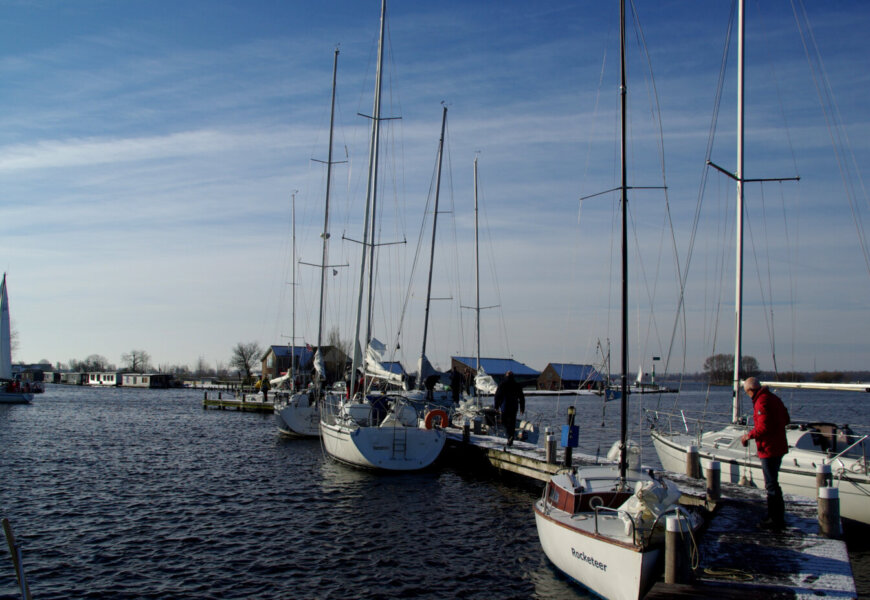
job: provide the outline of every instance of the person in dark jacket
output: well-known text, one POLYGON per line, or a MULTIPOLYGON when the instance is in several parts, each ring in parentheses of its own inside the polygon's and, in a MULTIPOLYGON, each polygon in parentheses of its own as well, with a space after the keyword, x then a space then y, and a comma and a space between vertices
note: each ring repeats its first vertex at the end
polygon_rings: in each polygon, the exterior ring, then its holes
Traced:
POLYGON ((754 409, 754 428, 742 436, 742 445, 747 446, 750 439, 754 439, 764 478, 767 495, 768 515, 758 526, 765 529, 782 530, 785 526, 785 512, 782 491, 778 483, 778 476, 783 456, 787 453, 788 447, 785 430, 790 421, 788 412, 781 400, 766 387, 762 387, 756 377, 750 377, 744 381, 744 391, 752 398, 754 409))
POLYGON ((500 411, 507 438, 507 445, 511 447, 515 435, 517 410, 524 414, 525 406, 525 400, 522 388, 514 378, 512 371, 506 371, 505 378, 498 386, 494 398, 494 409, 500 411))

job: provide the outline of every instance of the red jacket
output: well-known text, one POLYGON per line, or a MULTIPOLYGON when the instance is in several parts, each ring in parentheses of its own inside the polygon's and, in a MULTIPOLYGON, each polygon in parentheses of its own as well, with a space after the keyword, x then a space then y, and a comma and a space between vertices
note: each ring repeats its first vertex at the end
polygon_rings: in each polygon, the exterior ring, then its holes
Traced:
POLYGON ((757 454, 759 458, 768 458, 786 455, 788 449, 785 428, 791 421, 787 410, 779 397, 772 393, 766 386, 757 391, 753 398, 754 410, 754 427, 749 433, 749 437, 756 440, 757 454))

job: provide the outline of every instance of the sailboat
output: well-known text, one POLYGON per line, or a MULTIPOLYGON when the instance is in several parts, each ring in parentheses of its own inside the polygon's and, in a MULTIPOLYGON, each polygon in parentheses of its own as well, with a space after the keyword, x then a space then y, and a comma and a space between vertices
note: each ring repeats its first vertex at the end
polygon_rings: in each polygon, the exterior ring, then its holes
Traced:
POLYGON ((28 403, 33 399, 33 394, 25 390, 22 383, 13 379, 11 360, 11 328, 6 276, 4 272, 2 283, 0 287, 0 404, 21 404, 28 403))
MULTIPOLYGON (((692 435, 685 431, 672 431, 658 426, 655 417, 650 434, 661 464, 668 471, 685 472, 687 450, 692 445, 698 452, 702 468, 706 468, 711 461, 720 461, 723 480, 735 483, 748 482, 755 486, 764 486, 760 461, 755 454, 755 441, 751 440, 748 449, 741 445, 741 436, 749 430, 741 413, 740 400, 742 393, 739 371, 741 362, 742 327, 743 251, 743 184, 748 181, 766 181, 745 179, 743 173, 744 104, 743 100, 745 3, 741 0, 739 4, 738 47, 738 92, 737 173, 732 174, 712 163, 713 167, 734 179, 737 186, 737 239, 735 312, 736 316, 733 382, 732 423, 723 428, 692 435)), ((870 475, 867 456, 868 447, 867 436, 855 436, 848 427, 825 422, 793 423, 787 427, 786 434, 789 450, 783 458, 779 476, 779 484, 784 493, 817 498, 817 468, 827 465, 831 468, 833 485, 839 488, 840 512, 842 517, 870 524, 870 475)))
MULTIPOLYGON (((481 307, 480 302, 479 213, 478 190, 479 192, 478 157, 475 157, 473 164, 475 245, 475 290, 476 304, 473 308, 475 312, 476 346, 475 353, 475 372, 472 394, 461 398, 452 415, 452 424, 458 428, 463 428, 466 422, 474 425, 474 431, 487 435, 506 438, 507 434, 502 426, 499 412, 493 405, 492 398, 497 390, 497 384, 494 378, 486 372, 482 365, 481 351, 480 314, 482 308, 494 308, 494 306, 481 307)), ((536 445, 540 436, 540 424, 518 417, 516 429, 517 440, 536 445)))
POLYGON ((423 469, 429 466, 438 458, 446 443, 446 434, 442 429, 447 423, 447 414, 442 410, 433 410, 421 418, 416 409, 400 396, 367 395, 367 383, 372 382, 363 365, 362 348, 370 349, 376 341, 371 334, 371 309, 373 294, 373 274, 375 243, 380 125, 380 110, 384 41, 386 21, 386 0, 382 0, 370 152, 367 193, 363 235, 352 366, 352 378, 346 399, 327 395, 321 403, 320 431, 323 447, 329 456, 336 460, 356 467, 389 471, 406 471, 423 469), (360 345, 360 329, 364 319, 366 323, 364 343, 360 345), (368 306, 364 307, 366 274, 368 277, 368 306))
MULTIPOLYGON (((333 138, 337 68, 339 49, 335 48, 334 56, 330 124, 325 200, 324 205, 324 221, 322 237, 322 253, 320 267, 320 297, 318 317, 317 346, 313 358, 314 380, 309 388, 304 390, 296 390, 288 396, 277 396, 274 411, 279 433, 293 437, 318 437, 320 433, 320 407, 324 394, 332 394, 325 389, 326 373, 323 355, 322 339, 323 335, 323 318, 327 268, 328 270, 329 207, 331 180, 331 171, 333 163, 333 138)), ((291 369, 293 368, 295 352, 291 356, 291 369)))
POLYGON ((442 375, 432 365, 426 353, 430 320, 430 310, 432 298, 432 286, 439 208, 439 204, 445 135, 448 109, 445 104, 442 113, 442 121, 437 164, 432 226, 424 322, 421 351, 418 364, 415 389, 407 390, 401 394, 415 406, 423 410, 431 408, 452 409, 454 404, 452 390, 436 385, 441 382, 442 375))
POLYGON ((676 514, 688 520, 689 527, 693 529, 701 525, 700 516, 685 511, 678 503, 681 493, 676 484, 641 469, 638 454, 632 453, 630 461, 627 438, 628 356, 627 181, 626 154, 626 114, 625 5, 620 1, 621 114, 621 144, 622 288, 621 399, 620 441, 614 447, 619 457, 617 466, 574 467, 570 471, 557 473, 547 482, 542 496, 533 506, 540 544, 548 558, 558 569, 596 594, 609 599, 637 599, 643 597, 654 581, 656 566, 663 549, 663 528, 665 515, 676 514))

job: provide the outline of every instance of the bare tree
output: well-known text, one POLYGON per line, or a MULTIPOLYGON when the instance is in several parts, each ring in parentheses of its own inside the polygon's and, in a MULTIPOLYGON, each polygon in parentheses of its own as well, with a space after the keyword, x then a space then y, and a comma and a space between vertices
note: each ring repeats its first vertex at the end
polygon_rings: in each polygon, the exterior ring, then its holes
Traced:
MULTIPOLYGON (((708 377, 711 384, 716 385, 727 385, 732 382, 734 354, 717 354, 708 357, 705 361, 703 368, 708 377)), ((741 356, 741 367, 739 375, 741 379, 752 376, 757 376, 760 372, 759 366, 757 361, 754 357, 747 355, 741 356)))
POLYGON ((240 342, 232 349, 232 356, 230 360, 229 366, 245 373, 245 382, 250 383, 252 379, 251 375, 253 368, 263 355, 263 351, 258 342, 254 342, 244 343, 240 342))
POLYGON ((122 354, 121 359, 129 371, 135 373, 141 373, 150 370, 150 356, 145 350, 132 350, 131 352, 122 354))
POLYGON ((209 366, 204 357, 200 356, 196 363, 195 370, 195 375, 200 376, 208 375, 210 370, 209 366))
POLYGON ((348 356, 350 355, 350 343, 345 341, 341 340, 338 328, 336 327, 332 327, 327 334, 327 345, 337 348, 343 352, 348 356))
POLYGON ((96 372, 113 370, 114 366, 109 363, 107 358, 101 355, 93 354, 88 356, 85 360, 78 363, 78 370, 85 371, 96 372))

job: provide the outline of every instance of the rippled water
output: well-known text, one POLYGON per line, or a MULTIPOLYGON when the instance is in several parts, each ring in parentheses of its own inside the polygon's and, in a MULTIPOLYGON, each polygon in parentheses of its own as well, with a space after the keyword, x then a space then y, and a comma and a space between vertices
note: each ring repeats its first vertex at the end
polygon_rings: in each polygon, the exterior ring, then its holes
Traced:
MULTIPOLYGON (((24 565, 34 598, 498 598, 579 598, 585 594, 556 573, 544 556, 538 542, 531 506, 537 488, 446 463, 424 473, 385 475, 353 470, 324 458, 319 442, 279 438, 271 415, 201 409, 202 392, 51 387, 27 406, 0 406, 0 455, 3 464, 0 515, 9 518, 24 552, 24 565)), ((577 404, 585 451, 607 448, 613 430, 600 427, 603 407, 598 401, 530 398, 528 408, 558 426, 568 404, 577 404)), ((0 544, 0 599, 19 598, 6 544, 0 544)), ((606 421, 616 423, 616 407, 606 406, 606 421)), ((654 463, 654 452, 645 452, 644 462, 654 463)))

